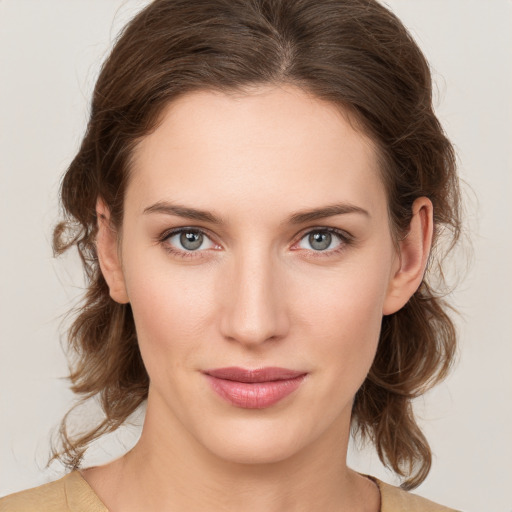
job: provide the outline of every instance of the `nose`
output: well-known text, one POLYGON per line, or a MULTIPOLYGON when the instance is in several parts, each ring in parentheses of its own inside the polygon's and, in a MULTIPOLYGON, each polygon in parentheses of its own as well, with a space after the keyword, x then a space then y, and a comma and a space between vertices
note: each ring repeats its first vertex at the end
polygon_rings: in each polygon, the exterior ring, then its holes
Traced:
POLYGON ((269 255, 256 250, 248 252, 233 261, 232 270, 223 282, 223 287, 221 326, 222 335, 228 340, 235 341, 249 348, 256 348, 268 341, 283 338, 289 330, 289 321, 285 296, 285 291, 279 270, 279 264, 269 255))

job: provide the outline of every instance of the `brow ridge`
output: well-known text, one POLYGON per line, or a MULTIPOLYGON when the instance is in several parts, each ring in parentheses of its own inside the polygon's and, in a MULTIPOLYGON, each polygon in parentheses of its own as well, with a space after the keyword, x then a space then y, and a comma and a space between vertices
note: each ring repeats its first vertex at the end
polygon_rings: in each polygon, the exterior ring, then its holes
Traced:
POLYGON ((359 214, 370 217, 370 213, 366 210, 358 206, 347 203, 338 203, 324 207, 316 208, 309 210, 300 211, 293 214, 288 218, 288 223, 293 224, 300 224, 333 216, 347 214, 359 214))
MULTIPOLYGON (((293 224, 301 224, 333 216, 347 214, 359 214, 370 217, 370 215, 368 211, 358 206, 347 203, 338 203, 322 207, 296 212, 290 215, 284 223, 293 224)), ((160 201, 144 209, 143 214, 158 213, 167 214, 218 225, 223 223, 222 219, 208 211, 170 203, 166 201, 160 201)))
POLYGON ((210 223, 215 224, 221 224, 222 220, 210 212, 203 210, 170 203, 165 201, 160 201, 144 209, 143 214, 158 213, 177 216, 210 223))

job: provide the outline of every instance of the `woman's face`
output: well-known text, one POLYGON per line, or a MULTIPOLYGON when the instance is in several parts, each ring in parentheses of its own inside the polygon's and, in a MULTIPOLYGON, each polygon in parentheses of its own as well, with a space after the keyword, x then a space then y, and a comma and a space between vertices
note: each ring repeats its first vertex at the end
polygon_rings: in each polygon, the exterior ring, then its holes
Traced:
POLYGON ((205 91, 188 94, 170 105, 157 129, 143 140, 135 150, 133 170, 126 194, 121 246, 123 284, 134 315, 142 356, 151 380, 146 421, 165 434, 228 460, 240 462, 275 462, 318 445, 347 439, 353 398, 366 376, 376 352, 382 316, 386 312, 390 283, 399 265, 388 223, 387 202, 372 143, 354 128, 335 107, 290 86, 279 88, 261 87, 248 94, 229 95, 205 91), (253 373, 250 369, 281 368, 253 373))

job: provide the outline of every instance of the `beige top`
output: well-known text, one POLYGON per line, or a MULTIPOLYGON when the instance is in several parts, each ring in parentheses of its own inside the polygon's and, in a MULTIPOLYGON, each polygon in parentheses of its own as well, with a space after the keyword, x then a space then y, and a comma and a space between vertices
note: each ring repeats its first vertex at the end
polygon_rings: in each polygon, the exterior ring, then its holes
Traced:
MULTIPOLYGON (((13 494, 0 499, 0 512, 108 512, 108 510, 78 471, 74 471, 59 480, 31 489, 13 494)), ((436 504, 426 499, 402 490, 371 477, 378 485, 381 495, 381 512, 455 512, 454 510, 436 504)))

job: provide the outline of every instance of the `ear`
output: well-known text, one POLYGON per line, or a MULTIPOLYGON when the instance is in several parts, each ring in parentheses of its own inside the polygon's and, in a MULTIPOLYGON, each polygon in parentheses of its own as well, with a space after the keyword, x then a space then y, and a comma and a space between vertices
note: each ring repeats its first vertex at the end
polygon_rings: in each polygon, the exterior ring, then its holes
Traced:
POLYGON ((388 315, 396 312, 405 305, 421 284, 425 271, 432 243, 433 227, 433 207, 431 201, 425 197, 420 197, 414 201, 412 208, 412 216, 408 231, 404 238, 398 242, 399 246, 399 261, 398 268, 392 276, 389 284, 383 308, 383 315, 388 315))
POLYGON ((110 218, 110 212, 102 199, 98 199, 96 208, 98 227, 96 242, 96 248, 101 271, 106 281, 109 288, 111 298, 115 301, 121 304, 129 303, 129 299, 127 294, 120 257, 118 250, 118 235, 111 225, 110 218))

